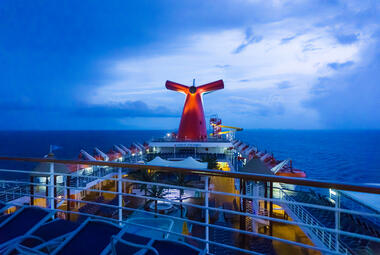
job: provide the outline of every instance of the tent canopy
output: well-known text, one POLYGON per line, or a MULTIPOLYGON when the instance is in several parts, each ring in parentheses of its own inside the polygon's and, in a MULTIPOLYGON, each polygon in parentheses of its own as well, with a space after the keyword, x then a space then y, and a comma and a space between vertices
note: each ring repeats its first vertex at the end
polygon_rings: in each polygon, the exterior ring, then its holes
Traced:
POLYGON ((186 168, 197 169, 207 169, 208 164, 207 162, 205 163, 200 162, 191 157, 189 157, 183 160, 177 161, 171 161, 163 159, 158 156, 152 160, 148 162, 147 161, 147 165, 163 166, 170 167, 186 168))

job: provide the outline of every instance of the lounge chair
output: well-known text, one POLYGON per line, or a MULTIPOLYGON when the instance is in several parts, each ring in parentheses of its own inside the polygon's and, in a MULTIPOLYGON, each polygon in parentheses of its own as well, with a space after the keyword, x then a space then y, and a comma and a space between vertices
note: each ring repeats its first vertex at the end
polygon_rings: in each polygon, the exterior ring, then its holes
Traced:
POLYGON ((111 245, 102 251, 102 255, 108 254, 112 251, 112 255, 121 254, 144 254, 148 255, 169 254, 173 254, 173 253, 182 255, 203 254, 203 251, 183 242, 175 241, 153 239, 138 235, 126 232, 128 231, 128 224, 117 235, 112 237, 111 245))
POLYGON ((55 220, 42 224, 39 228, 27 235, 23 235, 18 237, 11 243, 6 247, 0 251, 0 253, 9 254, 15 254, 44 253, 42 252, 50 253, 50 248, 55 247, 70 233, 76 229, 79 225, 78 224, 60 219, 55 219, 55 220))
POLYGON ((23 207, 9 216, 0 223, 0 248, 5 246, 14 239, 21 236, 30 234, 37 229, 44 223, 50 219, 54 214, 42 208, 32 207, 23 207))
MULTIPOLYGON (((144 254, 149 251, 148 255, 149 254, 159 255, 158 251, 155 249, 151 247, 153 240, 150 239, 145 237, 134 235, 135 234, 124 233, 124 234, 116 236, 113 237, 111 243, 111 250, 113 255, 120 254, 144 254)), ((108 252, 106 252, 102 254, 108 254, 108 252)))
MULTIPOLYGON (((203 251, 187 244, 183 242, 172 241, 166 240, 154 240, 154 241, 151 246, 152 247, 157 250, 159 254, 171 254, 174 250, 176 254, 187 255, 194 255, 203 254, 203 251)), ((151 255, 150 253, 147 254, 151 255)))
POLYGON ((0 224, 6 219, 12 215, 10 214, 7 214, 0 216, 0 224))
POLYGON ((52 252, 53 255, 57 254, 61 255, 66 254, 73 254, 73 250, 77 254, 83 255, 90 254, 100 254, 109 244, 111 240, 111 237, 119 233, 121 228, 115 224, 106 221, 100 220, 96 220, 88 219, 82 224, 74 231, 71 234, 64 242, 59 245, 57 249, 52 252))
MULTIPOLYGON (((43 243, 49 242, 56 239, 60 239, 66 235, 72 232, 77 228, 79 227, 79 224, 73 222, 60 219, 57 219, 50 222, 48 222, 42 225, 35 231, 30 234, 33 236, 35 236, 39 238, 44 241, 43 243)), ((33 239, 28 239, 26 238, 21 244, 28 247, 33 247, 39 245, 41 245, 32 240, 33 239)))
MULTIPOLYGON (((191 255, 195 255, 204 254, 204 251, 198 249, 183 242, 176 241, 162 240, 145 240, 148 242, 141 242, 141 240, 137 241, 134 236, 134 240, 131 240, 129 236, 127 239, 124 235, 122 238, 118 237, 113 237, 112 244, 112 255, 131 254, 142 254, 147 255, 172 254, 191 255)), ((102 254, 107 254, 106 252, 102 254)))

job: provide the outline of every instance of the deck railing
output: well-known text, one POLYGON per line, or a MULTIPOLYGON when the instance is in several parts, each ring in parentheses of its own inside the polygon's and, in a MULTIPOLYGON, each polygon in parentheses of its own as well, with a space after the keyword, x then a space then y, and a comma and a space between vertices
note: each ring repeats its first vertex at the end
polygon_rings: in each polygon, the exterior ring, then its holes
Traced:
MULTIPOLYGON (((315 228, 309 230, 321 241, 323 245, 333 250, 338 246, 339 252, 345 254, 352 254, 352 251, 350 251, 350 248, 337 238, 337 236, 330 232, 315 228)), ((297 203, 292 203, 286 205, 301 221, 310 225, 324 227, 322 223, 307 211, 305 207, 300 205, 297 203)), ((293 202, 297 202, 293 198, 287 195, 285 191, 281 189, 280 192, 280 198, 293 202)))
MULTIPOLYGON (((179 239, 204 249, 209 253, 219 253, 220 248, 248 254, 260 254, 268 252, 256 244, 263 241, 271 243, 268 249, 276 249, 276 241, 291 246, 296 246, 309 250, 315 250, 325 254, 352 254, 378 247, 380 243, 380 226, 374 226, 369 230, 363 227, 363 231, 343 226, 342 216, 348 215, 357 223, 371 217, 380 218, 380 214, 376 212, 364 212, 347 209, 337 200, 334 207, 298 201, 289 197, 278 183, 295 185, 293 192, 297 192, 297 186, 325 189, 342 190, 376 194, 380 194, 379 186, 360 185, 304 179, 210 170, 190 169, 112 162, 24 158, 0 157, 0 160, 8 160, 41 163, 48 163, 51 167, 49 172, 33 172, 33 176, 49 177, 47 182, 36 182, 34 178, 22 180, 0 179, 0 187, 7 185, 21 188, 17 192, 17 199, 9 199, 10 190, 0 188, 0 199, 7 200, 8 204, 16 207, 23 203, 47 207, 56 212, 56 217, 79 221, 86 216, 105 219, 124 225, 133 225, 142 229, 150 229, 152 234, 171 239, 179 239), (92 166, 96 169, 106 168, 109 170, 88 175, 75 173, 55 173, 54 164, 72 164, 92 166), (293 232, 298 227, 317 236, 320 242, 309 235, 310 241, 301 242, 286 238, 275 230, 277 225, 286 225, 293 232), (172 220, 174 225, 168 229, 137 223, 132 220, 140 217, 147 217, 172 220), (334 227, 326 226, 308 212, 309 207, 322 211, 332 212, 334 227), (267 211, 268 215, 246 211, 246 201, 256 202, 260 201, 266 205, 260 209, 267 211), (237 179, 240 181, 240 190, 218 190, 217 183, 225 180, 230 183, 237 179), (171 183, 167 181, 180 173, 191 177, 192 185, 178 182, 171 183), (247 185, 250 181, 264 188, 264 194, 257 193, 253 194, 247 193, 247 185), (149 173, 160 172, 162 176, 149 180, 132 173, 145 171, 149 173), (155 210, 155 201, 165 203, 169 209, 155 210), (273 209, 277 205, 286 210, 280 217, 273 209), (248 228, 245 223, 247 218, 251 219, 256 228, 248 228), (280 197, 272 196, 276 189, 280 189, 280 197), (43 187, 45 192, 36 192, 36 187, 43 187), (62 183, 57 182, 57 176, 62 177, 62 183), (269 226, 262 225, 262 221, 268 222, 269 226), (286 216, 293 215, 298 216, 291 219, 286 216), (165 194, 168 190, 175 195, 165 194), (41 198, 44 204, 36 201, 41 198), (185 190, 183 197, 179 196, 185 190), (81 178, 88 181, 81 182, 81 178), (78 181, 73 181, 75 177, 78 181)), ((31 174, 29 170, 13 170, 1 169, 0 173, 31 174)))

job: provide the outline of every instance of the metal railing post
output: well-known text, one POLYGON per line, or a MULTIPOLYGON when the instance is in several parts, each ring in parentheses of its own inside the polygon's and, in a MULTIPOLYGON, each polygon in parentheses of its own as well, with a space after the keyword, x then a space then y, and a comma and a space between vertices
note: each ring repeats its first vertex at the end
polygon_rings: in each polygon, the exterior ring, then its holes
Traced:
POLYGON ((45 194, 46 208, 49 208, 49 198, 48 200, 49 194, 49 179, 47 175, 45 178, 45 194))
POLYGON ((30 183, 31 181, 30 190, 30 205, 32 205, 33 207, 34 203, 34 176, 30 176, 30 183))
POLYGON ((50 171, 49 188, 49 194, 50 208, 51 210, 55 210, 55 206, 54 189, 54 163, 52 162, 48 164, 50 164, 50 171))
POLYGON ((77 168, 76 175, 77 173, 76 187, 79 187, 79 183, 80 185, 79 180, 79 168, 77 164, 77 168))
POLYGON ((67 182, 67 176, 63 176, 63 198, 64 200, 67 196, 67 186, 66 188, 67 182))
POLYGON ((66 202, 67 218, 69 220, 70 220, 70 216, 71 204, 70 205, 71 201, 68 199, 71 199, 70 188, 71 176, 67 176, 66 181, 66 198, 67 198, 66 202))
POLYGON ((335 209, 335 227, 336 239, 335 248, 338 253, 339 249, 339 233, 338 233, 340 226, 340 214, 338 210, 340 209, 340 194, 337 190, 336 192, 335 209))
POLYGON ((54 208, 57 208, 58 200, 56 199, 57 197, 57 176, 55 175, 53 175, 53 181, 54 185, 53 192, 53 198, 54 198, 53 200, 54 208))
POLYGON ((122 222, 122 190, 122 172, 121 168, 118 168, 118 208, 118 217, 119 223, 121 226, 122 222))
POLYGON ((208 244, 209 238, 209 225, 208 227, 209 221, 209 178, 210 177, 206 176, 205 181, 205 205, 206 209, 205 214, 205 221, 206 225, 205 230, 206 248, 206 252, 209 253, 209 242, 208 244))

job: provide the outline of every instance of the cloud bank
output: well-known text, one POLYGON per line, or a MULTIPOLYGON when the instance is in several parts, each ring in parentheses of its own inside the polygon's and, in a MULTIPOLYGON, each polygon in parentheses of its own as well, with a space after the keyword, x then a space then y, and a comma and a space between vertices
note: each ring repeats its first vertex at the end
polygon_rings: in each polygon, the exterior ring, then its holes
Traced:
MULTIPOLYGON (((160 55, 119 58, 112 60, 112 64, 107 70, 109 76, 118 78, 113 81, 104 80, 104 85, 98 87, 92 97, 88 98, 89 103, 101 102, 105 104, 132 98, 140 100, 148 100, 150 105, 164 105, 170 108, 181 108, 184 99, 182 95, 166 91, 163 84, 167 79, 190 85, 193 77, 198 85, 220 79, 225 80, 225 90, 206 95, 204 99, 207 114, 217 113, 229 123, 242 124, 249 128, 294 128, 298 129, 309 128, 344 128, 344 123, 332 123, 331 119, 342 114, 331 105, 330 111, 325 111, 326 102, 320 99, 326 95, 325 101, 334 100, 346 104, 337 93, 345 86, 340 82, 329 82, 338 79, 349 79, 351 74, 369 64, 366 51, 379 41, 374 35, 378 26, 363 28, 349 27, 350 34, 337 34, 330 24, 323 25, 323 18, 310 18, 298 17, 251 25, 247 28, 225 30, 205 33, 193 34, 176 43, 180 46, 160 55)), ((350 122, 348 128, 372 128, 377 126, 350 122)), ((335 27, 345 26, 336 20, 335 27)), ((362 108, 372 107, 368 105, 362 108)))
POLYGON ((296 129, 363 128, 380 128, 379 98, 380 38, 380 3, 376 1, 302 1, 278 0, 262 1, 256 0, 216 1, 176 1, 154 2, 147 0, 102 4, 83 1, 74 5, 40 1, 18 5, 14 1, 4 0, 0 5, 0 31, 4 36, 0 38, 0 69, 2 122, 1 129, 128 129, 135 128, 176 129, 185 96, 165 89, 164 84, 167 79, 190 85, 195 77, 197 85, 220 79, 225 80, 225 89, 204 96, 206 115, 218 113, 225 123, 250 128, 292 128, 296 129))

